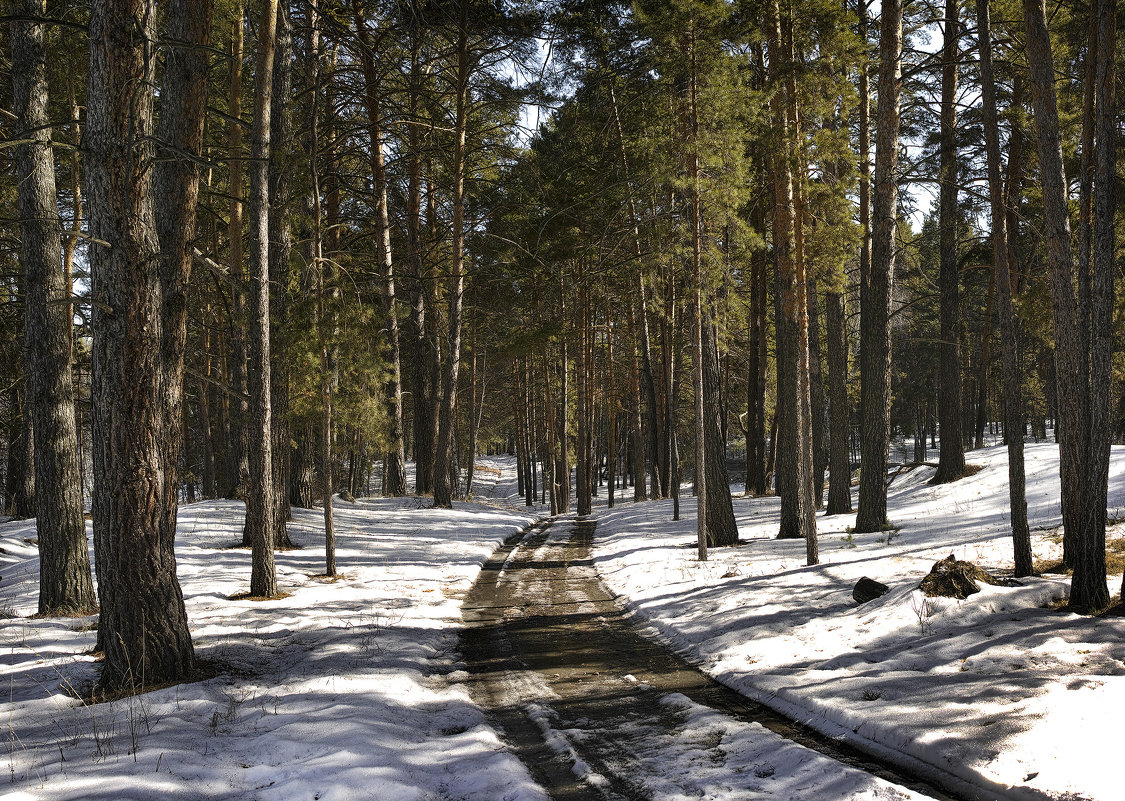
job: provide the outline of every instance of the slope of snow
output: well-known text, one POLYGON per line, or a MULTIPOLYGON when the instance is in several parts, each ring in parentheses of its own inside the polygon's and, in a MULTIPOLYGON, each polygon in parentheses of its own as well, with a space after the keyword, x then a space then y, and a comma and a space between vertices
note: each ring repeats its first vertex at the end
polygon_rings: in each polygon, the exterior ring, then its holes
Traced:
MULTIPOLYGON (((804 567, 804 541, 776 541, 779 499, 734 499, 742 546, 712 550, 709 563, 695 560, 695 503, 686 497, 682 520, 672 523, 670 501, 600 509, 595 561, 606 583, 673 645, 690 653, 721 681, 825 732, 912 764, 976 797, 1121 799, 1115 754, 1118 716, 1125 707, 1125 617, 1080 618, 1053 608, 1069 594, 1069 579, 1058 575, 1027 579, 1018 588, 988 587, 964 601, 923 597, 916 587, 935 561, 951 553, 990 568, 1011 568, 1006 451, 997 446, 969 454, 982 472, 950 485, 929 486, 934 468, 919 467, 894 479, 888 498, 889 517, 902 530, 879 534, 848 534, 855 515, 818 517, 821 565, 804 567), (854 582, 865 575, 890 585, 887 595, 861 606, 850 597, 854 582)), ((1027 447, 1028 506, 1036 558, 1058 556, 1059 496, 1056 445, 1044 444, 1027 447)), ((1125 504, 1125 448, 1114 448, 1109 497, 1110 512, 1125 504)), ((1120 591, 1120 575, 1110 578, 1111 593, 1120 591)))
POLYGON ((484 560, 502 540, 520 530, 530 518, 511 512, 459 503, 453 512, 424 509, 418 499, 336 504, 338 582, 315 577, 323 571, 323 530, 320 512, 296 509, 290 535, 304 548, 277 554, 280 587, 291 597, 265 602, 227 600, 249 588, 249 552, 226 548, 240 540, 244 506, 231 502, 201 502, 181 509, 177 558, 197 655, 220 670, 214 679, 160 690, 117 702, 86 707, 70 695, 95 679, 93 618, 29 620, 35 611, 38 570, 34 526, 25 521, 0 524, 0 673, 4 694, 0 709, 6 738, 0 796, 16 799, 377 799, 381 801, 468 799, 546 800, 470 699, 456 655, 460 602, 484 560))

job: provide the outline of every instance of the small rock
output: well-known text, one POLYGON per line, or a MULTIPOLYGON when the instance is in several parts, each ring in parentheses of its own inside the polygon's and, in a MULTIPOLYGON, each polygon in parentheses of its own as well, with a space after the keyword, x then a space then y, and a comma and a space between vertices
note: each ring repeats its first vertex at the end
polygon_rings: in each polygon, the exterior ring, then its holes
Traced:
POLYGON ((889 587, 882 583, 866 577, 862 577, 855 585, 852 592, 853 599, 858 603, 862 604, 880 597, 889 591, 889 587))

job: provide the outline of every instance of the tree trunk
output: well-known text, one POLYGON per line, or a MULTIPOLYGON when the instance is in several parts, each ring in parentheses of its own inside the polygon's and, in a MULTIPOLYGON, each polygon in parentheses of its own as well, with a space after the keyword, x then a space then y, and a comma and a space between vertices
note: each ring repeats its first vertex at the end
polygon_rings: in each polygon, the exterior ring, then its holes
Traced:
POLYGON ((274 547, 294 548, 285 526, 290 517, 290 491, 292 453, 289 415, 290 403, 289 375, 292 358, 288 351, 286 331, 289 325, 289 289, 292 240, 288 208, 292 183, 290 171, 293 122, 291 105, 293 48, 292 29, 287 8, 279 6, 277 40, 273 89, 274 106, 271 118, 271 148, 269 165, 269 242, 269 273, 271 308, 270 333, 271 351, 271 437, 274 489, 274 547))
POLYGON ((939 424, 940 440, 939 463, 933 482, 940 483, 953 481, 964 475, 965 465, 961 399, 962 395, 958 260, 958 170, 956 142, 959 42, 959 0, 946 0, 941 93, 939 191, 939 240, 940 338, 939 424))
POLYGON ((721 406, 719 402, 720 378, 720 367, 714 327, 710 312, 704 307, 702 340, 703 354, 703 391, 705 464, 707 495, 706 510, 708 545, 714 547, 730 546, 738 543, 738 528, 734 517, 729 478, 726 467, 726 445, 721 426, 721 406))
POLYGON ((1004 416, 1009 466, 1010 515, 1015 557, 1015 573, 1017 577, 1031 575, 1033 571, 1032 551, 1028 526, 1025 491, 1023 434, 1024 424, 1017 336, 1012 297, 1012 284, 1009 272, 1007 232, 1006 228, 1007 214, 1003 199, 998 113, 992 59, 988 0, 976 0, 979 58, 992 228, 993 261, 998 289, 998 308, 1003 352, 1004 416))
MULTIPOLYGON (((406 230, 407 263, 412 275, 409 282, 411 301, 410 313, 411 377, 413 424, 413 446, 416 476, 415 493, 420 494, 432 492, 435 437, 433 403, 435 388, 429 384, 430 364, 436 360, 427 336, 425 300, 428 294, 427 282, 429 278, 423 253, 421 206, 422 174, 421 141, 419 125, 408 125, 406 143, 407 181, 406 230)), ((414 35, 411 40, 408 105, 407 110, 408 119, 417 120, 421 92, 420 35, 414 35)))
POLYGON ((902 0, 890 0, 883 5, 880 45, 879 101, 876 125, 876 151, 871 265, 866 291, 861 298, 861 390, 862 424, 861 457, 862 466, 856 532, 882 531, 889 525, 886 507, 886 474, 890 429, 890 310, 895 258, 898 196, 897 175, 901 85, 900 72, 902 41, 902 0))
POLYGON ((13 404, 12 417, 9 423, 9 434, 6 482, 7 513, 15 519, 28 519, 36 516, 35 494, 34 439, 32 416, 25 400, 24 382, 19 382, 11 391, 10 397, 13 404))
POLYGON ((649 328, 647 294, 644 277, 638 273, 638 304, 637 321, 640 338, 639 346, 641 357, 641 378, 645 395, 648 425, 646 430, 647 442, 648 463, 652 485, 651 492, 652 498, 666 497, 666 481, 662 478, 663 454, 662 440, 659 420, 660 416, 651 356, 651 338, 649 328))
MULTIPOLYGON (((747 383, 747 418, 746 433, 747 447, 746 490, 748 494, 763 495, 767 492, 765 469, 766 465, 766 391, 768 360, 767 345, 768 338, 766 312, 767 305, 766 258, 763 250, 751 255, 750 338, 747 383)), ((758 219, 756 230, 764 230, 765 222, 763 214, 755 210, 755 215, 758 219)))
POLYGON ((468 1, 462 0, 458 20, 455 63, 455 118, 453 164, 452 231, 452 258, 449 295, 448 341, 441 399, 434 473, 434 506, 438 508, 451 508, 455 487, 449 475, 454 459, 453 447, 457 386, 460 362, 462 298, 465 284, 464 251, 465 176, 466 172, 466 136, 469 110, 468 99, 470 68, 468 46, 468 1))
POLYGON ((199 181, 198 161, 202 156, 208 82, 208 50, 210 42, 211 2, 194 3, 178 0, 169 4, 167 41, 169 45, 165 61, 160 99, 157 158, 154 175, 155 214, 160 250, 163 338, 162 346, 165 461, 162 529, 164 538, 175 540, 181 472, 188 473, 184 451, 184 361, 187 336, 187 296, 193 260, 199 181))
POLYGON ((71 366, 71 310, 69 289, 64 267, 48 112, 47 55, 45 26, 35 18, 46 18, 45 0, 22 0, 14 9, 18 18, 11 23, 13 109, 18 119, 16 137, 26 141, 15 149, 24 282, 25 352, 28 399, 24 411, 33 417, 37 544, 40 557, 39 615, 89 614, 96 606, 84 518, 71 366))
POLYGON ((1103 448, 1091 446, 1110 432, 1090 430, 1095 419, 1090 394, 1107 395, 1108 377, 1101 374, 1102 343, 1085 352, 1083 346, 1093 332, 1099 339, 1110 334, 1109 320, 1102 316, 1101 304, 1112 299, 1112 282, 1107 287, 1104 271, 1112 269, 1108 263, 1097 264, 1099 257, 1112 262, 1113 181, 1114 136, 1110 123, 1102 124, 1113 116, 1113 50, 1116 3, 1106 0, 1099 5, 1098 43, 1095 67, 1097 130, 1107 137, 1096 146, 1096 174, 1103 179, 1095 191, 1094 274, 1099 299, 1093 302, 1092 331, 1085 329, 1086 315, 1075 292, 1065 174, 1062 159, 1052 56, 1043 0, 1024 0, 1023 7, 1044 206, 1044 231, 1051 274, 1052 315, 1054 324, 1057 426, 1059 444, 1064 532, 1064 559, 1075 568, 1069 604, 1077 611, 1092 612, 1106 607, 1109 597, 1105 580, 1104 527, 1105 522, 1103 448), (1095 376, 1105 380, 1104 386, 1090 383, 1095 376))
POLYGON ((249 292, 250 346, 249 392, 250 396, 249 454, 250 472, 246 503, 246 537, 252 544, 251 595, 269 598, 277 594, 274 546, 276 531, 273 485, 270 348, 269 229, 269 169, 273 73, 276 38, 278 0, 264 0, 259 24, 258 51, 251 147, 250 196, 251 239, 249 292))
POLYGON ((187 678, 194 668, 194 654, 175 564, 174 543, 163 523, 166 518, 164 476, 167 471, 163 387, 161 290, 152 180, 154 58, 156 10, 150 0, 94 0, 90 7, 90 65, 87 96, 86 175, 92 243, 90 250, 93 342, 92 377, 94 464, 94 534, 100 603, 99 639, 106 649, 100 684, 104 690, 128 690, 187 678))
POLYGON ((228 498, 245 498, 249 472, 249 420, 245 296, 242 288, 245 282, 243 243, 243 163, 245 156, 242 143, 242 66, 244 47, 244 16, 242 0, 236 0, 231 33, 231 68, 228 98, 229 128, 228 134, 229 252, 229 267, 232 280, 232 322, 230 342, 231 383, 235 394, 231 407, 231 435, 228 472, 229 485, 224 491, 228 498))
POLYGON ((634 305, 630 303, 629 312, 633 343, 633 356, 631 363, 632 432, 631 437, 631 471, 633 479, 633 502, 648 500, 646 476, 642 397, 640 383, 640 346, 639 333, 634 305))
POLYGON ((1086 492, 1081 506, 1083 518, 1071 595, 1071 605, 1092 610, 1104 608, 1110 601, 1103 594, 1105 572, 1105 535, 1110 447, 1112 436, 1111 400, 1114 288, 1116 269, 1115 251, 1117 110, 1115 101, 1117 0, 1100 0, 1098 16, 1095 116, 1096 147, 1095 152, 1092 270, 1088 318, 1090 327, 1090 408, 1088 429, 1086 492))
POLYGON ((395 300, 396 287, 392 248, 385 158, 383 148, 382 113, 382 101, 379 78, 376 72, 373 48, 364 13, 363 0, 354 0, 354 14, 359 42, 364 81, 363 101, 368 120, 370 159, 376 205, 375 213, 377 256, 383 275, 383 310, 385 319, 387 343, 389 347, 390 377, 386 387, 386 400, 388 415, 391 421, 391 444, 384 461, 384 494, 399 498, 407 493, 402 398, 400 342, 395 300))
POLYGON ((815 274, 814 270, 807 270, 806 292, 807 302, 807 326, 808 334, 811 429, 813 458, 812 467, 813 497, 814 508, 820 509, 823 504, 825 484, 825 472, 828 466, 828 449, 825 439, 825 398, 819 330, 819 301, 817 296, 815 274))
POLYGON ((777 312, 777 437, 781 450, 775 452, 778 459, 785 452, 784 463, 777 470, 777 485, 783 503, 778 538, 802 538, 806 540, 809 565, 817 562, 815 511, 811 494, 812 448, 808 372, 809 366, 805 266, 799 258, 792 167, 795 150, 796 123, 794 109, 796 101, 785 75, 792 62, 792 42, 782 40, 782 23, 778 2, 771 0, 767 7, 766 35, 770 64, 770 78, 775 87, 771 108, 774 127, 780 139, 771 165, 774 187, 774 247, 777 255, 775 304, 777 312))
MULTIPOLYGON (((579 336, 579 352, 576 366, 577 372, 577 455, 576 491, 577 511, 579 515, 589 515, 592 509, 591 466, 591 436, 589 416, 589 409, 591 402, 588 392, 588 384, 587 380, 589 352, 588 345, 589 333, 588 329, 589 309, 588 291, 584 286, 579 293, 579 302, 577 311, 579 336)), ((583 282, 584 276, 579 273, 579 280, 583 282)))
POLYGON ((826 296, 829 402, 829 418, 830 480, 826 514, 846 514, 852 512, 851 495, 851 475, 848 448, 849 412, 847 393, 847 369, 848 361, 845 300, 843 292, 830 289, 826 296))

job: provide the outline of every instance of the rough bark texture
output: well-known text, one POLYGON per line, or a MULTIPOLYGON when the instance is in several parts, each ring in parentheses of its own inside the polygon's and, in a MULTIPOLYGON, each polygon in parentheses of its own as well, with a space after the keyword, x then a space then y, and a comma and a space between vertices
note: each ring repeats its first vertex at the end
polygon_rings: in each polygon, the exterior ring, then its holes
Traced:
POLYGON ((1100 609, 1108 604, 1108 595, 1103 596, 1105 570, 1105 527, 1112 424, 1110 390, 1112 371, 1114 280, 1116 272, 1115 248, 1117 111, 1115 101, 1117 0, 1100 0, 1098 15, 1095 116, 1096 151, 1095 156, 1092 270, 1090 300, 1090 403, 1088 456, 1085 461, 1088 467, 1086 495, 1082 504, 1083 522, 1080 537, 1080 556, 1075 565, 1071 599, 1088 609, 1100 609))
POLYGON ((941 93, 940 135, 939 198, 940 378, 939 387, 939 428, 940 440, 939 463, 933 481, 938 484, 961 478, 965 469, 962 405, 958 260, 957 161, 956 139, 959 41, 959 0, 946 0, 941 93))
POLYGON ((184 357, 187 338, 187 299, 193 256, 200 175, 197 160, 201 158, 207 97, 208 52, 210 41, 211 3, 174 0, 168 7, 167 45, 161 86, 154 186, 156 225, 160 249, 160 270, 163 334, 162 346, 165 460, 162 536, 175 540, 180 480, 184 447, 184 357))
POLYGON ((383 145, 382 106, 379 77, 376 72, 375 55, 362 0, 354 2, 354 15, 359 41, 364 84, 363 100, 368 119, 370 160, 376 204, 375 214, 377 259, 383 274, 383 308, 391 374, 386 386, 386 404, 391 423, 391 443, 384 460, 384 494, 399 497, 407 493, 402 395, 400 338, 396 307, 396 283, 388 199, 387 174, 383 145))
POLYGON ((47 54, 44 25, 31 19, 47 17, 45 0, 21 0, 14 9, 18 19, 11 24, 13 109, 18 119, 16 138, 25 141, 15 151, 24 280, 25 356, 28 394, 25 412, 33 416, 37 540, 40 558, 39 615, 88 614, 96 605, 83 512, 71 366, 69 287, 65 276, 48 113, 47 54))
MULTIPOLYGON (((751 270, 750 338, 747 384, 747 420, 746 429, 747 451, 746 484, 747 492, 756 495, 763 495, 767 492, 765 467, 766 459, 766 390, 768 362, 767 345, 768 337, 766 315, 767 300, 766 271, 766 258, 764 252, 753 254, 751 270)), ((764 230, 764 215, 758 215, 763 218, 759 222, 758 230, 764 230)))
MULTIPOLYGON (((1111 329, 1103 307, 1107 300, 1112 305, 1113 179, 1095 187, 1094 240, 1094 292, 1100 298, 1093 302, 1092 329, 1086 329, 1087 318, 1075 293, 1065 173, 1062 158, 1052 56, 1043 0, 1024 0, 1023 7, 1044 208, 1043 230, 1051 273, 1052 314, 1055 336, 1056 425, 1059 444, 1064 530, 1064 557, 1074 568, 1071 592, 1071 607, 1088 613, 1105 607, 1109 599, 1105 576, 1104 532, 1105 518, 1105 475, 1101 470, 1104 457, 1100 440, 1109 435, 1109 426, 1095 432, 1090 428, 1099 415, 1092 415, 1091 391, 1107 395, 1108 379, 1101 357, 1108 345, 1092 346, 1095 357, 1082 346, 1091 334, 1107 338, 1111 329), (1107 382, 1101 385, 1090 382, 1095 375, 1107 382), (1099 252, 1098 235, 1103 237, 1099 252)), ((1110 120, 1113 114, 1113 50, 1116 4, 1105 0, 1100 5, 1095 75, 1099 129, 1108 139, 1098 144, 1096 174, 1106 177, 1113 176, 1114 134, 1110 120)))
POLYGON ((246 298, 242 288, 245 281, 243 234, 243 212, 244 154, 242 143, 242 62, 244 55, 244 24, 242 0, 236 1, 231 32, 231 52, 228 103, 228 112, 231 118, 228 122, 229 220, 228 224, 229 266, 232 279, 232 295, 229 375, 234 395, 230 402, 230 431, 227 473, 228 485, 224 490, 227 497, 244 499, 249 470, 248 421, 249 417, 246 336, 246 298))
POLYGON ((7 513, 16 519, 28 519, 36 516, 34 454, 34 436, 31 410, 27 406, 24 382, 19 382, 12 390, 11 396, 14 404, 13 417, 10 423, 6 481, 7 513))
POLYGON ((466 133, 468 118, 468 88, 470 68, 468 46, 468 3, 461 2, 456 41, 456 87, 453 174, 452 259, 448 301, 449 305, 448 338, 439 418, 434 470, 434 507, 451 508, 455 486, 450 474, 454 461, 454 418, 461 353, 461 324, 462 298, 465 284, 464 251, 465 174, 466 170, 466 133))
POLYGON ((862 466, 856 527, 857 532, 880 531, 888 525, 886 509, 886 474, 890 427, 890 309, 894 269, 898 198, 897 175, 901 85, 900 70, 902 39, 902 0, 889 0, 882 8, 878 94, 879 100, 876 123, 876 150, 870 274, 861 297, 861 402, 862 424, 861 453, 862 466))
POLYGON ((783 503, 778 538, 805 538, 808 547, 809 564, 817 562, 815 509, 811 495, 812 450, 809 401, 808 364, 808 338, 804 266, 798 258, 793 180, 791 165, 793 147, 789 91, 780 87, 791 58, 791 43, 782 43, 780 8, 775 0, 767 5, 766 34, 770 63, 770 77, 777 87, 771 100, 773 123, 780 139, 771 167, 774 187, 774 247, 777 260, 776 274, 777 380, 778 458, 777 485, 783 503))
POLYGON ((161 296, 157 239, 152 190, 154 61, 151 57, 156 13, 151 0, 95 0, 90 7, 90 65, 87 101, 86 184, 90 211, 93 346, 92 365, 95 548, 101 607, 99 638, 106 648, 101 680, 105 689, 128 689, 186 678, 193 670, 194 654, 176 570, 173 542, 165 525, 165 472, 173 468, 165 458, 161 296))
POLYGON ((708 545, 714 547, 734 545, 738 543, 738 529, 733 510, 729 478, 726 467, 726 446, 722 432, 720 395, 721 367, 716 343, 714 326, 709 312, 705 307, 703 318, 703 390, 705 463, 707 492, 706 513, 708 545))
POLYGON ((810 418, 812 450, 812 469, 813 501, 815 509, 823 505, 825 482, 825 473, 828 466, 828 449, 826 441, 826 409, 819 329, 819 302, 816 290, 816 281, 814 272, 806 269, 807 329, 809 370, 810 418))
POLYGON ((276 513, 273 494, 271 374, 270 352, 269 223, 269 190, 270 127, 277 20, 277 0, 265 0, 259 21, 258 54, 252 131, 249 205, 251 232, 249 298, 249 386, 251 418, 249 428, 249 479, 246 502, 246 537, 252 544, 251 595, 261 597, 271 597, 277 594, 274 548, 276 513))
POLYGON ((845 514, 852 512, 851 495, 851 475, 848 448, 849 414, 847 394, 847 367, 848 361, 845 298, 842 292, 830 290, 826 296, 826 324, 828 359, 830 480, 827 507, 827 514, 845 514))
POLYGON ((290 517, 290 483, 292 479, 292 453, 289 415, 290 403, 289 381, 291 358, 288 348, 290 260, 292 245, 291 225, 288 210, 291 199, 291 145, 293 137, 293 117, 291 105, 293 45, 291 24, 287 8, 279 6, 276 63, 273 86, 274 109, 271 118, 271 149, 269 166, 269 272, 271 307, 270 331, 271 391, 271 438, 275 508, 274 531, 274 547, 293 548, 285 526, 290 517))
POLYGON ((1003 353, 1004 419, 1009 465, 1010 516, 1015 558, 1015 576, 1026 576, 1033 572, 1032 554, 1026 507, 1023 440, 1024 422, 1021 394, 1021 378, 1018 360, 1018 344, 1012 297, 1012 282, 1009 274, 1007 216, 1003 198, 998 114, 992 60, 988 0, 976 0, 982 97, 992 229, 993 261, 998 291, 998 311, 1003 353))
MULTIPOLYGON (((408 266, 412 274, 409 282, 411 302, 410 315, 410 339, 412 409, 413 417, 413 450, 416 467, 416 494, 432 492, 435 435, 433 398, 435 390, 428 379, 431 373, 430 364, 437 360, 427 334, 426 297, 428 279, 422 244, 421 193, 422 180, 421 139, 417 125, 409 125, 407 133, 407 178, 406 241, 408 266)), ((411 119, 417 118, 419 96, 419 49, 416 44, 411 51, 411 77, 408 114, 411 119)))

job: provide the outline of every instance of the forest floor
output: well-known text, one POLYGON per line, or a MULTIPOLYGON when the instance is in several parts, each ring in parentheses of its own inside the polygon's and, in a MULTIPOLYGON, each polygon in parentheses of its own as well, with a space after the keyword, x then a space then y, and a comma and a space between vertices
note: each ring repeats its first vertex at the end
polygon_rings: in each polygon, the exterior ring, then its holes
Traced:
MULTIPOLYGON (((532 721, 583 789, 599 787, 629 798, 788 798, 812 801, 846 798, 909 798, 912 792, 825 760, 753 725, 709 711, 684 658, 724 684, 829 736, 941 781, 967 798, 1119 799, 1114 731, 1125 702, 1125 617, 1078 617, 1058 608, 1069 590, 1066 576, 1046 575, 1013 588, 987 586, 965 601, 923 598, 914 589, 935 560, 953 553, 997 572, 1011 566, 1004 450, 990 447, 969 455, 982 471, 953 485, 930 486, 926 466, 899 474, 890 488, 889 513, 899 529, 879 535, 848 534, 854 516, 818 517, 822 565, 803 567, 804 543, 776 541, 777 499, 735 498, 741 546, 714 550, 706 564, 694 558, 694 502, 685 497, 682 521, 672 522, 670 501, 605 508, 604 488, 598 502, 592 552, 567 517, 528 535, 528 548, 506 550, 494 574, 542 575, 561 592, 583 592, 569 608, 547 609, 528 583, 502 614, 534 621, 530 641, 553 642, 558 629, 545 614, 587 614, 589 645, 606 618, 626 618, 648 630, 650 641, 621 648, 643 656, 635 671, 585 676, 582 666, 554 667, 558 683, 580 688, 568 702, 553 683, 513 685, 505 706, 532 721), (598 701, 617 703, 655 687, 659 722, 583 734, 583 684, 598 701), (861 607, 851 600, 851 586, 863 574, 889 584, 890 593, 861 607), (609 753, 636 767, 630 783, 612 784, 609 753), (609 587, 593 598, 573 577, 609 587), (684 657, 667 664, 668 655, 651 641, 670 646, 684 657), (571 578, 550 572, 560 566, 579 570, 571 578)), ((319 511, 295 510, 291 534, 303 548, 278 554, 280 584, 290 597, 268 602, 232 601, 249 583, 249 552, 229 547, 241 537, 242 504, 207 501, 182 508, 176 556, 198 655, 221 671, 209 680, 92 707, 73 697, 96 677, 94 619, 34 619, 38 563, 31 521, 0 522, 0 677, 8 687, 0 708, 6 741, 0 797, 16 799, 327 799, 539 801, 548 797, 470 697, 483 698, 470 647, 458 651, 463 619, 474 623, 472 584, 495 549, 545 513, 541 506, 515 512, 513 460, 498 457, 477 474, 477 503, 430 511, 422 499, 377 499, 337 504, 339 581, 323 580, 323 531, 319 511)), ((1057 559, 1059 515, 1056 447, 1028 446, 1028 501, 1037 559, 1057 559)), ((1110 490, 1111 518, 1125 505, 1125 449, 1114 448, 1110 490)), ((613 651, 623 644, 619 633, 588 651, 613 651)))

